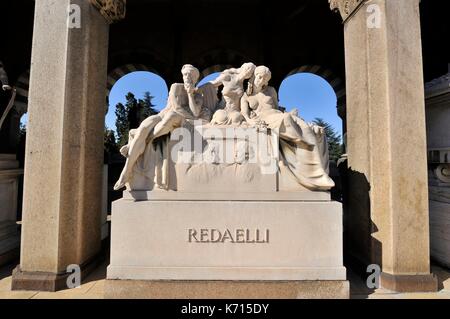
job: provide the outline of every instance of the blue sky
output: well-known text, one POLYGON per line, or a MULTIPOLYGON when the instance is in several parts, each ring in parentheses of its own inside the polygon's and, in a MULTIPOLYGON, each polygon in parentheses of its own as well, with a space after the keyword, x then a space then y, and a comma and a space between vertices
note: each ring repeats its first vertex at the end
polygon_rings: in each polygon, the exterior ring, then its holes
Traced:
MULTIPOLYGON (((309 122, 318 117, 322 118, 333 126, 338 133, 342 136, 342 123, 337 114, 336 107, 336 96, 331 86, 322 78, 313 74, 307 73, 300 73, 287 77, 281 85, 279 91, 279 95, 280 105, 284 106, 288 111, 297 108, 300 116, 309 122)), ((110 105, 106 118, 106 124, 108 128, 115 130, 115 107, 118 102, 125 103, 125 97, 128 92, 132 92, 138 99, 143 97, 144 93, 148 90, 154 98, 152 103, 156 105, 156 109, 161 110, 166 104, 168 93, 168 89, 167 85, 163 79, 157 75, 149 72, 133 72, 123 77, 116 83, 111 91, 109 99, 110 105)), ((216 78, 219 73, 214 73, 201 80, 200 84, 203 84, 216 78)), ((22 123, 26 123, 27 116, 22 117, 22 123)))
POLYGON ((106 117, 106 126, 110 129, 115 130, 115 106, 119 103, 125 104, 126 100, 125 96, 126 96, 128 92, 132 92, 136 97, 137 99, 142 98, 145 92, 149 91, 154 98, 152 102, 157 110, 161 110, 166 105, 168 94, 168 88, 166 82, 159 76, 153 73, 147 72, 134 72, 126 75, 117 81, 110 92, 109 101, 109 108, 106 117))

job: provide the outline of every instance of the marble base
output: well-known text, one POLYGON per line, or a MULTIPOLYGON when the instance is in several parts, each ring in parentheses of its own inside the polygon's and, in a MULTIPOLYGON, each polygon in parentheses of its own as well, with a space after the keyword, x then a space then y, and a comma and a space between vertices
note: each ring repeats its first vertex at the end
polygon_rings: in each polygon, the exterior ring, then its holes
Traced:
POLYGON ((105 285, 105 298, 110 299, 349 299, 350 294, 349 281, 288 281, 284 282, 276 281, 164 281, 106 280, 105 285))
POLYGON ((211 192, 207 193, 201 192, 192 192, 174 191, 157 190, 153 191, 123 191, 123 199, 137 201, 221 201, 260 201, 264 202, 269 201, 309 201, 313 202, 321 201, 330 202, 331 196, 329 192, 314 192, 308 191, 298 192, 254 192, 250 193, 228 192, 211 192))
POLYGON ((287 281, 346 281, 346 270, 343 264, 342 231, 342 215, 341 204, 336 202, 270 201, 147 201, 136 202, 122 199, 113 203, 111 227, 111 262, 107 272, 107 279, 138 280, 170 280, 287 281))

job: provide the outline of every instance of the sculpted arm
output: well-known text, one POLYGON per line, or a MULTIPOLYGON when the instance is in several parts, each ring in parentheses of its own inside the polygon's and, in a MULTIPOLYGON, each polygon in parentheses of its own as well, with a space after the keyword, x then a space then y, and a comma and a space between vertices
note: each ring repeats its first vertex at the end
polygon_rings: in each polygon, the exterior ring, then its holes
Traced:
POLYGON ((226 75, 223 73, 221 73, 218 78, 213 81, 210 82, 213 86, 217 88, 222 85, 223 85, 223 81, 225 80, 226 75))
POLYGON ((250 115, 251 111, 249 103, 247 94, 244 94, 242 98, 241 99, 241 112, 245 119, 249 122, 250 120, 250 115))
POLYGON ((203 98, 201 94, 199 93, 188 92, 188 95, 189 107, 193 115, 197 118, 200 116, 201 111, 203 104, 203 98))
POLYGON ((268 87, 268 93, 272 98, 273 108, 275 109, 279 109, 278 96, 278 95, 276 91, 273 87, 268 87))
POLYGON ((216 79, 210 82, 213 85, 217 88, 222 85, 225 85, 225 82, 229 82, 231 78, 232 74, 236 72, 236 69, 230 69, 223 71, 216 79))
POLYGON ((159 116, 162 118, 164 118, 166 114, 173 110, 174 108, 174 103, 176 103, 175 95, 176 93, 176 84, 172 84, 169 90, 166 106, 159 112, 159 116))

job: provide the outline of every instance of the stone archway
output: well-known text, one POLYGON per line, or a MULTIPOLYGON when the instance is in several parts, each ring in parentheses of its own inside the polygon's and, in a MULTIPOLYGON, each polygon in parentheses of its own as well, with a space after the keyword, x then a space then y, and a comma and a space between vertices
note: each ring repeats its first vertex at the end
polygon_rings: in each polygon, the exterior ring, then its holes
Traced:
POLYGON ((196 65, 201 71, 201 77, 204 77, 210 74, 215 72, 219 72, 231 67, 239 67, 242 63, 249 62, 248 58, 242 53, 232 49, 216 48, 203 53, 197 56, 192 63, 196 65))
POLYGON ((345 79, 343 79, 339 76, 332 70, 328 68, 319 65, 311 64, 307 64, 300 67, 294 69, 287 74, 286 77, 299 73, 311 73, 321 77, 328 82, 333 89, 336 95, 337 101, 337 113, 342 120, 343 126, 343 133, 345 136, 346 130, 346 94, 345 79))
POLYGON ((116 67, 108 72, 107 81, 106 92, 106 96, 107 104, 109 104, 109 96, 113 87, 120 79, 128 74, 141 71, 154 73, 162 78, 167 82, 158 70, 150 66, 145 64, 135 63, 128 63, 121 66, 116 67))
POLYGON ((151 72, 159 75, 159 73, 154 69, 150 67, 143 64, 139 64, 131 63, 130 64, 126 64, 122 66, 115 68, 108 73, 107 91, 107 95, 109 95, 113 87, 118 80, 129 73, 141 71, 151 72))
POLYGON ((320 76, 328 82, 335 92, 338 100, 345 99, 346 90, 345 89, 345 81, 335 74, 331 69, 325 68, 319 65, 304 65, 294 69, 288 73, 286 77, 299 73, 311 73, 320 76))
POLYGON ((200 80, 214 73, 221 72, 229 68, 230 68, 234 67, 230 64, 215 64, 217 65, 213 65, 204 69, 200 72, 201 76, 200 75, 201 79, 200 80))

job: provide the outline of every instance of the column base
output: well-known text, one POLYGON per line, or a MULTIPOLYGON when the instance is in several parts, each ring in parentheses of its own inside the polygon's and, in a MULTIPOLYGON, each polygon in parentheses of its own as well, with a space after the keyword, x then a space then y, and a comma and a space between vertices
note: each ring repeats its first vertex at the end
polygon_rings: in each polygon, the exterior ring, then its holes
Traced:
POLYGON ((426 275, 394 275, 382 272, 384 273, 381 273, 380 282, 382 288, 397 292, 403 293, 410 292, 438 292, 438 281, 436 277, 432 274, 426 275))
MULTIPOLYGON (((67 280, 71 273, 60 273, 38 272, 34 272, 22 271, 19 264, 13 271, 12 278, 11 290, 16 291, 42 291, 53 292, 68 289, 67 280)), ((81 280, 82 280, 101 264, 105 259, 105 253, 100 253, 80 266, 81 270, 81 280)))
POLYGON ((350 295, 349 281, 156 281, 134 280, 106 280, 105 285, 105 298, 110 299, 349 299, 350 295))

